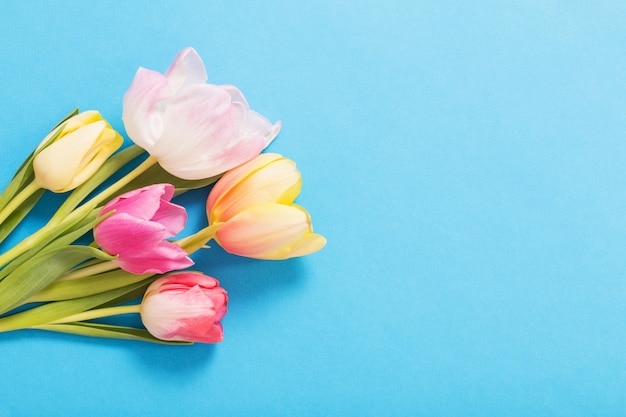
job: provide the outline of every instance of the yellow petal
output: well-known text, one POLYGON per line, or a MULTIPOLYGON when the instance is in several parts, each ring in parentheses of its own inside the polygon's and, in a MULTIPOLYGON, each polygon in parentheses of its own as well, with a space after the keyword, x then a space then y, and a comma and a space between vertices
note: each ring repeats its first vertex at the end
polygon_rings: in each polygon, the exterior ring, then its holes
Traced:
POLYGON ((291 204, 300 192, 302 183, 301 175, 294 162, 286 158, 280 158, 272 161, 247 175, 236 184, 230 188, 228 192, 222 196, 211 212, 211 221, 227 221, 239 212, 252 205, 267 203, 291 204))
POLYGON ((292 246, 302 239, 305 234, 310 233, 311 228, 307 213, 299 208, 291 206, 272 203, 268 203, 250 207, 236 215, 227 222, 220 226, 216 233, 216 240, 226 251, 243 256, 261 259, 284 259, 286 254, 290 251, 292 246))

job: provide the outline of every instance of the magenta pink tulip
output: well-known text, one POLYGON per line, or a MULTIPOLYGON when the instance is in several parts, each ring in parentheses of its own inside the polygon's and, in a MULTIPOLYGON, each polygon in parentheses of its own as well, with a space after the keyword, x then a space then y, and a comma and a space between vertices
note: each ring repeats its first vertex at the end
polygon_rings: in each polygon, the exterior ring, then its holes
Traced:
POLYGON ((220 321, 227 312, 228 297, 226 291, 219 286, 219 282, 213 278, 196 272, 179 272, 158 279, 151 284, 147 290, 141 305, 141 318, 144 325, 152 335, 162 340, 213 343, 221 342, 223 338, 223 328, 220 321))
POLYGON ((123 109, 123 120, 129 137, 158 161, 165 170, 178 177, 191 180, 208 178, 226 171, 251 159, 262 151, 276 136, 280 129, 280 123, 272 124, 265 118, 251 109, 242 93, 233 86, 207 84, 207 75, 203 61, 193 48, 186 48, 179 53, 165 74, 140 67, 124 98, 123 109))
POLYGON ((173 237, 183 229, 188 215, 183 207, 170 202, 174 194, 174 187, 169 184, 156 184, 126 193, 112 200, 103 207, 99 215, 102 216, 112 211, 114 212, 94 227, 94 239, 106 253, 118 257, 113 261, 124 270, 135 274, 154 273, 163 273, 189 267, 194 264, 182 248, 166 240, 173 237))

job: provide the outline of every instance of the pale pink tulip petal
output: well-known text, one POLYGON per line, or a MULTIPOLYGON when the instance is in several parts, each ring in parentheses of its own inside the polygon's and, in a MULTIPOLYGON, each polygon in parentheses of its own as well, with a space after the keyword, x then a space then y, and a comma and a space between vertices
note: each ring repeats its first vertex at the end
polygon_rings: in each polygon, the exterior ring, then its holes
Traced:
POLYGON ((196 179, 207 178, 221 173, 253 158, 262 150, 264 145, 263 138, 245 138, 240 135, 241 126, 245 113, 241 105, 229 102, 229 96, 217 87, 204 85, 184 88, 180 96, 170 101, 164 114, 164 123, 166 127, 163 133, 163 140, 154 148, 153 153, 163 168, 176 176, 187 179, 196 179), (182 137, 185 141, 173 140, 182 137))
POLYGON ((266 118, 252 110, 250 110, 247 115, 246 123, 244 133, 243 135, 247 137, 256 136, 263 137, 265 145, 264 148, 267 148, 280 131, 281 127, 281 122, 279 122, 272 124, 266 118))
POLYGON ((184 49, 177 55, 165 74, 172 90, 175 93, 183 86, 191 84, 203 84, 207 82, 208 78, 204 64, 201 58, 193 48, 189 47, 184 49))
POLYGON ((238 103, 242 104, 245 109, 249 110, 249 105, 243 94, 239 89, 232 85, 225 84, 217 87, 229 94, 231 98, 231 102, 238 103))
POLYGON ((139 146, 147 150, 151 149, 158 141, 163 131, 162 110, 161 102, 171 96, 172 92, 171 88, 166 77, 160 73, 143 68, 139 68, 129 90, 125 94, 123 102, 123 112, 122 117, 126 131, 132 140, 139 146))
POLYGON ((206 84, 206 71, 201 59, 193 49, 187 48, 180 52, 165 75, 140 68, 125 98, 123 119, 130 138, 154 157, 165 170, 178 177, 191 180, 206 178, 220 174, 251 159, 258 154, 270 143, 280 130, 280 123, 272 124, 259 114, 251 110, 241 91, 232 86, 218 86, 206 84))
POLYGON ((165 127, 161 141, 153 147, 153 155, 161 161, 179 158, 184 158, 187 163, 204 154, 211 154, 223 147, 229 147, 233 141, 238 139, 240 126, 243 122, 245 113, 241 106, 231 104, 229 95, 216 86, 204 85, 193 85, 183 88, 176 96, 169 99, 163 114, 163 122, 165 127), (192 154, 193 149, 198 150, 192 154))

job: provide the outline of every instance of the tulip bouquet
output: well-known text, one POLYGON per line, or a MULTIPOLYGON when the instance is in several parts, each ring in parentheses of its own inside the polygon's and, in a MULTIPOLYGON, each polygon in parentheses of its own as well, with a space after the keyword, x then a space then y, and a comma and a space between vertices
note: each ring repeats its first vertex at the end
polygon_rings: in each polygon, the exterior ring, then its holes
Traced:
POLYGON ((265 260, 280 260, 315 253, 327 243, 323 236, 313 233, 309 213, 294 202, 301 190, 301 176, 294 162, 277 154, 261 153, 278 134, 281 123, 273 124, 250 108, 241 92, 233 86, 208 85, 204 63, 191 47, 180 52, 164 75, 141 67, 124 97, 122 118, 127 134, 134 144, 121 150, 124 140, 97 111, 73 112, 57 124, 19 168, 0 197, 0 245, 25 218, 46 190, 64 194, 65 199, 41 228, 11 248, 0 247, 0 332, 31 328, 82 335, 178 344, 195 342, 214 343, 223 340, 221 320, 227 312, 228 294, 215 278, 189 269, 194 263, 192 256, 213 240, 230 254, 265 260), (187 222, 186 208, 171 201, 182 192, 212 185, 206 204, 208 226, 188 236, 177 238, 187 222), (125 326, 108 319, 123 314, 139 314, 143 326, 125 326))

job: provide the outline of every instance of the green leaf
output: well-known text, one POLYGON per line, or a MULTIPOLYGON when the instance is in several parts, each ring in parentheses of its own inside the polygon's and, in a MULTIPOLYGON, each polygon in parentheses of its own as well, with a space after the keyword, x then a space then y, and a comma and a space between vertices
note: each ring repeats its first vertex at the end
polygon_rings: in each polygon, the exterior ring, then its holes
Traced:
POLYGON ((120 300, 126 295, 131 294, 135 296, 137 290, 146 288, 149 283, 143 281, 125 287, 89 296, 75 299, 49 303, 38 306, 7 316, 0 318, 0 332, 27 328, 39 326, 98 307, 106 305, 114 300, 120 300))
POLYGON ((86 246, 67 246, 43 251, 15 269, 0 282, 0 314, 5 313, 18 306, 24 301, 66 273, 75 266, 91 258, 108 259, 114 258, 99 250, 86 246))
MULTIPOLYGON (((13 260, 0 271, 0 288, 4 279, 15 270, 23 264, 29 262, 40 252, 44 250, 52 250, 68 246, 93 228, 96 223, 103 218, 96 219, 97 211, 95 210, 84 216, 78 217, 69 222, 65 222, 51 228, 42 236, 41 236, 31 245, 32 247, 24 253, 13 260)), ((29 238, 20 244, 26 244, 29 238)))
POLYGON ((191 345, 191 342, 175 341, 167 341, 161 340, 151 335, 148 331, 144 329, 88 322, 71 322, 73 323, 53 324, 34 326, 38 329, 66 333, 85 336, 120 339, 141 341, 161 344, 174 345, 191 345))
POLYGON ((75 279, 57 281, 35 294, 29 300, 29 302, 44 302, 65 300, 83 297, 119 288, 145 280, 155 274, 150 274, 136 275, 120 269, 75 279))
POLYGON ((15 210, 0 226, 0 243, 16 228, 23 219, 32 209, 44 193, 45 191, 44 189, 40 189, 34 193, 15 210))
POLYGON ((185 180, 177 177, 167 172, 157 163, 148 169, 124 187, 117 193, 114 195, 119 195, 126 192, 153 184, 167 183, 173 185, 177 190, 177 194, 194 189, 201 188, 216 182, 221 176, 220 175, 205 179, 197 180, 185 180))

